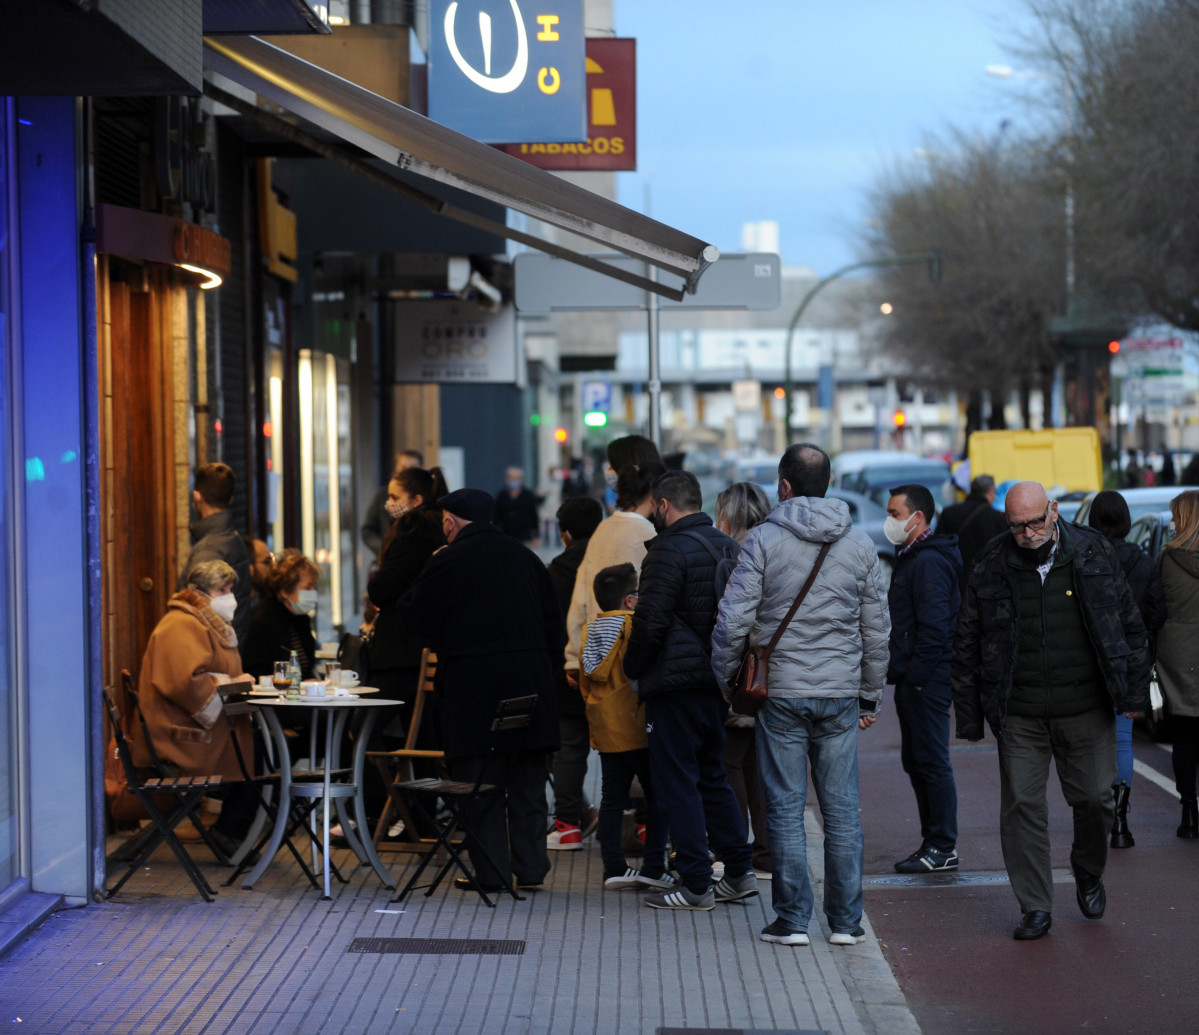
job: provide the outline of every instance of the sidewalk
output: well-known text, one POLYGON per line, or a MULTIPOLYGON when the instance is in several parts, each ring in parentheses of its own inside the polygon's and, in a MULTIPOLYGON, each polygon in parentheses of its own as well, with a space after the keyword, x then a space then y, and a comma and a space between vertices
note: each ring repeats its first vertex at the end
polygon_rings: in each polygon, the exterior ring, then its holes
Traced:
MULTIPOLYGON (((811 926, 812 946, 798 949, 761 943, 756 934, 772 918, 767 881, 760 897, 698 913, 650 910, 635 892, 603 892, 598 847, 589 839, 582 851, 553 853, 553 869, 544 890, 488 908, 475 896, 442 886, 428 899, 421 893, 395 904, 367 866, 351 870, 351 852, 334 853, 350 883, 335 886, 333 902, 322 902, 284 852, 253 891, 223 887, 215 903, 204 904, 165 848, 110 902, 58 913, 0 964, 0 1015, 9 1029, 34 1032, 379 1033, 654 1033, 662 1029, 858 1033, 919 1032, 865 919, 868 942, 851 948, 830 947, 819 915, 811 926), (485 939, 498 954, 397 954, 356 939, 485 939)), ((808 812, 809 850, 815 876, 821 872, 822 845, 818 821, 808 812)), ((400 879, 411 857, 387 852, 383 860, 400 879)), ((214 864, 201 864, 214 887, 226 874, 214 864)))

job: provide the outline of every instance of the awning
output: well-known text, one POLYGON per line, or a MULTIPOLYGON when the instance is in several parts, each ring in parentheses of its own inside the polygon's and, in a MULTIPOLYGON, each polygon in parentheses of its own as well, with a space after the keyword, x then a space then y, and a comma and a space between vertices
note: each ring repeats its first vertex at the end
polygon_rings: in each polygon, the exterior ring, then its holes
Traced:
MULTIPOLYGON (((720 256, 716 247, 651 219, 445 127, 255 37, 205 39, 204 64, 209 69, 390 164, 519 211, 557 227, 601 243, 684 279, 685 292, 693 292, 703 270, 720 256)), ((491 231, 677 300, 683 292, 503 225, 486 220, 491 231)), ((481 218, 442 202, 437 206, 444 215, 480 225, 481 218)), ((205 89, 222 103, 237 102, 226 91, 205 89)), ((244 102, 231 105, 249 114, 244 102)))

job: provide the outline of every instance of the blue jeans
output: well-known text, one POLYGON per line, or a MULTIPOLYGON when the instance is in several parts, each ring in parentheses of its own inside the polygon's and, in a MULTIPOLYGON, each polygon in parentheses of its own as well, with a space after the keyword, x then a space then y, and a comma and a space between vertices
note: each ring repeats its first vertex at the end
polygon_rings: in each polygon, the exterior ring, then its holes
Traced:
POLYGON ((1134 720, 1126 717, 1123 712, 1116 712, 1116 737, 1117 783, 1131 787, 1134 759, 1132 741, 1132 736, 1134 720))
POLYGON ((810 761, 814 787, 823 818, 825 877, 824 909, 831 932, 853 933, 861 921, 863 905, 862 882, 864 844, 859 815, 859 785, 857 755, 859 703, 857 697, 829 699, 768 699, 757 718, 757 738, 759 776, 766 805, 770 842, 774 865, 772 887, 773 907, 779 918, 793 931, 807 931, 813 907, 813 892, 808 868, 804 813, 807 795, 807 768, 810 761))

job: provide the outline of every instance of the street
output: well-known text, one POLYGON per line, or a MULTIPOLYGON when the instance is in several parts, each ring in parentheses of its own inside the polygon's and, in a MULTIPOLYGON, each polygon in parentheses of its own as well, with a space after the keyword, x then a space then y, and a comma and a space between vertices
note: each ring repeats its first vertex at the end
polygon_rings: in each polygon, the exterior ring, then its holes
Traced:
POLYGON ((892 700, 888 695, 883 718, 859 738, 863 823, 866 839, 865 908, 910 1007, 926 1035, 996 1032, 1032 1034, 1081 1029, 1093 1032, 1194 1032, 1199 1026, 1199 986, 1193 977, 1199 843, 1176 838, 1179 810, 1167 751, 1137 731, 1134 749, 1137 761, 1128 820, 1137 846, 1110 853, 1106 876, 1107 912, 1101 921, 1084 921, 1077 906, 1068 863, 1072 824, 1054 771, 1048 785, 1055 899, 1052 931, 1039 941, 1017 942, 1011 936, 1021 914, 1004 872, 998 834, 999 780, 995 742, 990 733, 979 745, 953 740, 951 750, 959 797, 959 872, 952 874, 906 877, 894 873, 893 863, 920 845, 915 799, 900 763, 900 734, 892 700), (1153 782, 1153 772, 1170 790, 1153 782))

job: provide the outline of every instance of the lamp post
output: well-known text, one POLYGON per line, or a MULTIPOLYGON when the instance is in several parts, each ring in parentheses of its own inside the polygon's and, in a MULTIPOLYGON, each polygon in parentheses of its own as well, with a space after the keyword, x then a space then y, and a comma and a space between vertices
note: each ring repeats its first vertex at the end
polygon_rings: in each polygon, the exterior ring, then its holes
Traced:
MULTIPOLYGON (((1018 71, 1007 65, 989 65, 984 68, 987 75, 1002 79, 1022 78, 1043 80, 1059 86, 1063 92, 1067 129, 1065 154, 1066 164, 1066 178, 1064 196, 1065 266, 1065 318, 1070 319, 1074 306, 1075 282, 1075 204, 1073 166, 1073 140, 1076 130, 1075 101, 1069 74, 1057 75, 1043 72, 1018 71)), ((1065 423, 1064 400, 1064 363, 1060 362, 1055 365, 1051 405, 1051 418, 1053 426, 1060 427, 1065 423)))
POLYGON ((807 292, 794 313, 788 327, 784 350, 784 437, 789 438, 791 431, 792 401, 793 392, 792 347, 794 332, 804 312, 812 300, 826 285, 850 272, 860 269, 904 265, 916 263, 927 263, 930 282, 939 282, 941 271, 941 253, 939 248, 923 252, 861 261, 841 268, 821 280, 807 292))

